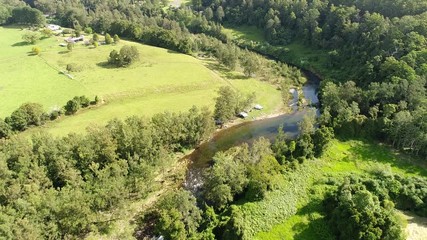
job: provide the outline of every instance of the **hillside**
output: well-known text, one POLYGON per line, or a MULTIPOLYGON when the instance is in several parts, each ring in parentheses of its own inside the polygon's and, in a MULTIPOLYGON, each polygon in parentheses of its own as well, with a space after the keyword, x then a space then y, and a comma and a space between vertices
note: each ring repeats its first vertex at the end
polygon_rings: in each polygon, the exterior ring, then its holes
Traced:
POLYGON ((98 95, 105 103, 98 107, 81 112, 74 116, 62 118, 43 127, 55 135, 62 135, 72 132, 81 132, 91 123, 103 124, 115 117, 122 118, 133 115, 141 115, 150 117, 154 114, 166 111, 184 111, 194 106, 207 106, 212 109, 217 90, 220 86, 229 85, 245 93, 255 92, 258 100, 265 108, 265 113, 277 111, 280 107, 281 100, 280 92, 276 90, 274 86, 244 77, 242 73, 226 71, 220 68, 216 62, 210 59, 199 60, 191 56, 177 53, 166 49, 154 47, 122 40, 119 44, 111 45, 101 45, 96 48, 85 46, 79 42, 72 51, 58 45, 64 42, 64 36, 55 36, 42 40, 35 44, 42 49, 40 56, 29 56, 32 46, 22 42, 21 37, 27 30, 4 27, 0 29, 0 34, 7 37, 0 39, 0 51, 6 53, 0 57, 0 69, 4 74, 5 81, 0 83, 0 89, 4 94, 0 94, 0 117, 6 117, 23 103, 28 102, 34 102, 42 104, 48 112, 56 107, 61 107, 70 99, 76 96, 85 95, 92 99, 98 95), (110 52, 114 49, 118 50, 125 45, 136 46, 140 53, 140 61, 127 68, 114 68, 106 64, 110 52), (59 72, 66 69, 67 64, 76 64, 81 70, 77 72, 71 72, 72 80, 59 72))

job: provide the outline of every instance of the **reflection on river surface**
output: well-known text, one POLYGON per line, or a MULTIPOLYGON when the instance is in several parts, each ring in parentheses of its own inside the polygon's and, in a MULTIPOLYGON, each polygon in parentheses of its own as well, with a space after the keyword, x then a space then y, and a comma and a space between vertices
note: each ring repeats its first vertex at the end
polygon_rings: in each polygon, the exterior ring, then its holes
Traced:
MULTIPOLYGON (((190 159, 186 180, 184 185, 187 189, 195 191, 201 184, 201 174, 203 169, 208 166, 216 152, 220 151, 224 151, 232 147, 245 143, 251 144, 255 140, 262 137, 273 140, 277 133, 278 128, 282 125, 285 132, 291 137, 295 137, 298 133, 298 124, 307 112, 308 108, 301 110, 297 110, 295 109, 293 113, 281 115, 277 117, 247 122, 226 129, 219 132, 211 139, 201 145, 189 155, 184 158, 190 159)), ((319 83, 319 78, 310 72, 304 71, 305 75, 309 80, 303 88, 304 97, 309 103, 316 104, 319 102, 317 91, 319 83)), ((297 101, 299 95, 294 95, 293 102, 297 101)))

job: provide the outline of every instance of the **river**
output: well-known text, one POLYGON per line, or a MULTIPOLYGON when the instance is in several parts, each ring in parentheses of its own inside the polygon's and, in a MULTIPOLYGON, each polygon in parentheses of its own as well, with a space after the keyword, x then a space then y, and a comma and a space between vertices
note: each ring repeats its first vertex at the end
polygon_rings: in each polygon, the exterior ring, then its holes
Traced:
MULTIPOLYGON (((184 183, 184 187, 194 192, 201 186, 202 171, 210 164, 215 153, 219 151, 224 151, 232 147, 245 143, 251 144, 256 139, 263 137, 273 140, 277 133, 278 128, 282 125, 286 133, 291 137, 295 137, 298 133, 298 124, 308 110, 307 107, 299 111, 296 106, 291 114, 284 114, 276 117, 253 121, 246 122, 220 131, 213 136, 209 141, 203 143, 190 154, 184 157, 190 161, 187 172, 186 180, 184 183)), ((302 90, 306 101, 316 105, 319 101, 317 94, 318 87, 321 79, 314 74, 306 70, 301 70, 308 79, 302 90)), ((296 105, 298 98, 298 93, 294 92, 291 104, 296 105)))

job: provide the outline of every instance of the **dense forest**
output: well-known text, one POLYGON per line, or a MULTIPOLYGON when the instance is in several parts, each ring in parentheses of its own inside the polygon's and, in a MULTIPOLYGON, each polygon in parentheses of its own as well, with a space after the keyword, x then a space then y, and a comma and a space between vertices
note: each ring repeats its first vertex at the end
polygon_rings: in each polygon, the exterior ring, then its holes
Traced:
MULTIPOLYGON (((310 69, 325 77, 320 86, 321 115, 317 120, 314 113, 308 113, 299 125, 300 136, 290 140, 281 128, 274 142, 262 138, 251 145, 244 144, 216 154, 211 165, 203 173, 204 187, 195 194, 183 189, 164 194, 149 210, 138 215, 135 237, 139 239, 163 236, 167 239, 251 239, 254 233, 246 234, 242 210, 235 203, 261 201, 272 191, 278 188, 275 183, 278 178, 287 178, 310 160, 321 156, 333 137, 376 139, 423 160, 427 159, 427 2, 423 0, 406 1, 402 0, 328 0, 228 1, 192 0, 191 7, 167 8, 168 1, 106 0, 66 0, 62 1, 44 0, 0 0, 0 24, 19 24, 35 26, 50 22, 82 32, 109 34, 187 54, 212 56, 228 69, 242 68, 246 76, 253 76, 276 85, 282 90, 284 103, 288 101, 288 86, 304 84, 304 79, 297 68, 261 57, 260 53, 286 60, 286 44, 301 42, 305 47, 322 51, 326 57, 321 68, 310 69), (262 29, 268 42, 259 47, 252 43, 232 42, 222 30, 222 23, 233 26, 250 25, 262 29)), ((252 101, 253 95, 242 96, 230 88, 220 88, 215 112, 193 108, 187 113, 159 113, 150 119, 130 117, 125 120, 111 120, 106 126, 89 128, 85 135, 73 134, 58 139, 44 133, 35 135, 29 140, 14 133, 56 118, 58 113, 44 113, 40 104, 25 104, 0 123, 0 234, 7 239, 80 239, 92 232, 108 232, 109 226, 125 205, 147 196, 156 187, 155 176, 169 167, 175 159, 175 153, 194 148, 201 142, 209 138, 215 129, 214 118, 226 122, 252 101)), ((394 208, 410 211, 422 216, 427 216, 427 183, 424 179, 380 172, 368 176, 348 176, 330 180, 331 190, 322 202, 331 233, 337 239, 403 239, 403 232, 394 213, 394 208)), ((83 108, 89 100, 78 97, 69 103, 83 108)))

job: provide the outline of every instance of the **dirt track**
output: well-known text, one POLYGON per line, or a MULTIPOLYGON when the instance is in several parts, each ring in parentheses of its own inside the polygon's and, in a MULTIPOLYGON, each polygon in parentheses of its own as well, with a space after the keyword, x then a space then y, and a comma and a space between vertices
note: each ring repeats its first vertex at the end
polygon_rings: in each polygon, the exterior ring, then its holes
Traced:
POLYGON ((406 212, 402 212, 402 214, 406 219, 408 223, 407 227, 406 227, 405 231, 407 235, 407 240, 426 240, 427 238, 427 218, 419 217, 413 214, 406 212))

